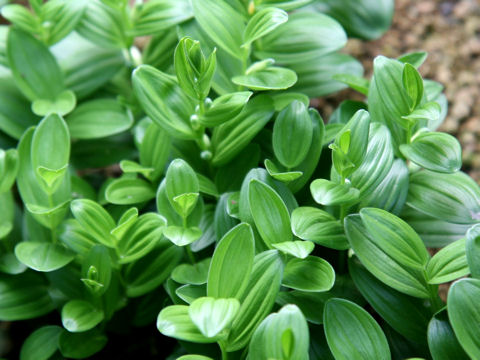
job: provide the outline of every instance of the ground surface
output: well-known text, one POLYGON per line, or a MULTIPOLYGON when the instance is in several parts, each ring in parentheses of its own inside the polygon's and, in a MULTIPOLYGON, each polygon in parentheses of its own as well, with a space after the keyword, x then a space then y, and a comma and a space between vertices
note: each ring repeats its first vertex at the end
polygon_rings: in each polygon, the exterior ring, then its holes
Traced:
MULTIPOLYGON (((446 95, 449 101, 449 113, 441 129, 454 135, 460 140, 463 150, 464 169, 470 173, 476 180, 480 182, 480 0, 396 0, 395 12, 392 27, 381 39, 368 42, 357 40, 349 40, 346 51, 363 62, 368 78, 372 69, 372 61, 374 57, 381 54, 390 57, 395 57, 408 52, 419 50, 427 51, 429 55, 425 63, 420 69, 423 76, 441 82, 445 87, 446 95)), ((352 93, 347 91, 320 102, 320 107, 325 116, 332 111, 332 104, 337 104, 339 99, 353 97, 352 93)))

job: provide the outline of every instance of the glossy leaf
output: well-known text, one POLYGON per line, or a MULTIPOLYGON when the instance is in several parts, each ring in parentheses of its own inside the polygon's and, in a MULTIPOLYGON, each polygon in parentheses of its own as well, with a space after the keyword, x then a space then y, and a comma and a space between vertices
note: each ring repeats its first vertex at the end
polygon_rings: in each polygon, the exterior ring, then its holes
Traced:
POLYGON ((119 178, 121 179, 116 179, 109 184, 105 190, 105 197, 108 202, 119 205, 127 205, 136 204, 149 201, 155 197, 155 191, 149 183, 141 179, 137 178, 129 179, 131 178, 119 178))
POLYGON ((274 248, 286 254, 288 254, 300 259, 305 259, 313 251, 314 247, 314 243, 307 241, 289 241, 285 242, 272 244, 274 248))
POLYGON ((192 302, 188 310, 191 319, 204 336, 209 338, 214 337, 229 327, 236 316, 240 307, 239 300, 230 298, 226 299, 216 299, 209 297, 201 297, 192 302))
POLYGON ((220 96, 221 97, 216 98, 204 113, 198 117, 198 121, 204 126, 209 127, 217 126, 234 118, 239 115, 250 98, 253 93, 249 91, 244 91, 240 92, 236 92, 220 96))
POLYGON ((460 345, 452 328, 449 322, 447 310, 445 309, 436 313, 431 320, 428 327, 428 343, 430 351, 434 360, 445 360, 453 358, 457 359, 466 360, 469 358, 460 345))
POLYGON ((166 192, 171 205, 182 218, 186 218, 194 208, 198 199, 199 185, 197 176, 188 163, 181 159, 176 159, 170 163, 166 175, 166 192))
POLYGON ((246 75, 240 75, 232 78, 232 82, 237 85, 246 87, 252 90, 262 91, 263 90, 283 90, 291 87, 297 82, 297 76, 293 70, 281 67, 272 67, 274 66, 256 71, 248 72, 248 69, 246 75))
POLYGON ((338 184, 328 180, 322 179, 318 179, 311 182, 310 189, 313 197, 316 202, 323 205, 333 205, 350 204, 355 203, 359 196, 359 190, 353 187, 349 184, 338 184))
POLYGON ((336 359, 390 359, 390 350, 385 336, 382 330, 370 314, 354 303, 347 300, 339 299, 331 299, 326 303, 324 314, 325 333, 329 347, 336 359))
POLYGON ((466 242, 465 247, 468 266, 473 277, 478 278, 480 277, 480 268, 478 260, 480 257, 480 226, 476 225, 467 231, 466 236, 466 242))
POLYGON ((89 331, 78 333, 71 333, 67 331, 63 331, 60 335, 59 340, 59 347, 61 354, 65 357, 75 359, 81 359, 89 357, 101 350, 106 345, 108 338, 97 329, 93 329, 89 331))
POLYGON ((335 280, 335 273, 333 267, 326 261, 318 257, 312 256, 308 256, 306 259, 294 258, 288 261, 284 270, 284 276, 282 281, 282 285, 297 290, 319 292, 327 291, 331 289, 335 280))
POLYGON ((173 270, 171 275, 173 280, 181 284, 188 284, 199 285, 207 283, 207 281, 211 259, 207 258, 195 264, 183 264, 179 265, 173 270))
POLYGON ((56 270, 66 265, 74 259, 74 253, 70 251, 61 245, 51 243, 37 242, 20 242, 15 248, 15 254, 18 260, 33 270, 45 272, 56 270))
POLYGON ((254 41, 264 36, 272 31, 280 25, 284 23, 288 20, 288 14, 284 11, 280 9, 269 7, 270 8, 265 8, 257 12, 249 21, 245 29, 243 36, 244 46, 249 44, 254 41))
POLYGON ((47 360, 57 351, 59 335, 62 331, 61 327, 52 325, 44 326, 31 333, 24 342, 20 351, 20 360, 47 360))
POLYGON ((63 325, 69 332, 83 332, 91 329, 103 320, 104 316, 103 312, 95 307, 89 302, 82 300, 71 300, 64 305, 61 312, 63 325))
POLYGON ((427 276, 429 284, 438 284, 452 281, 469 274, 470 270, 467 261, 466 251, 465 247, 466 243, 465 239, 460 239, 450 244, 442 249, 431 258, 428 263, 426 269, 427 276))

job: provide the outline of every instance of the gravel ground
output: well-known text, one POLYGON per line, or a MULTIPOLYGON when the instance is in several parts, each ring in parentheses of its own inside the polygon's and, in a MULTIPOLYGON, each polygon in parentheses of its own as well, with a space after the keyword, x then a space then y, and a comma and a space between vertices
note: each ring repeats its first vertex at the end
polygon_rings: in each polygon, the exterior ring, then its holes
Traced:
MULTIPOLYGON (((420 50, 428 51, 429 56, 420 69, 423 76, 440 82, 445 85, 445 90, 449 103, 448 115, 441 129, 454 135, 460 140, 463 150, 464 169, 480 183, 480 0, 396 0, 396 7, 392 27, 383 37, 375 41, 349 40, 346 51, 363 62, 368 78, 372 71, 372 61, 375 56, 382 54, 389 57, 397 57, 404 53, 420 50)), ((340 94, 320 101, 319 107, 324 115, 328 116, 340 99, 356 97, 351 91, 347 90, 340 94)))

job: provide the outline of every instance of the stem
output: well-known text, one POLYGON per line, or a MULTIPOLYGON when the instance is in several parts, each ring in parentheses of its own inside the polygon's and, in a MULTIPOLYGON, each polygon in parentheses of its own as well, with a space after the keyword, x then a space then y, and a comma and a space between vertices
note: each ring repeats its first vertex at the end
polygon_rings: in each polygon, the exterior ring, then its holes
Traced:
POLYGON ((348 209, 349 207, 343 204, 340 207, 340 222, 344 222, 343 221, 346 216, 348 212, 348 209))
POLYGON ((186 252, 189 259, 192 264, 195 264, 196 263, 194 254, 193 253, 189 245, 187 245, 186 247, 185 245, 186 252))
POLYGON ((222 360, 228 360, 228 353, 225 348, 223 343, 221 342, 222 341, 218 342, 218 344, 220 348, 222 356, 222 360))
POLYGON ((429 286, 430 295, 430 299, 433 311, 436 312, 438 311, 445 306, 445 305, 441 299, 438 294, 438 286, 429 286))
POLYGON ((406 140, 406 144, 410 144, 411 142, 412 133, 411 135, 412 130, 412 127, 410 123, 408 127, 407 126, 406 140))

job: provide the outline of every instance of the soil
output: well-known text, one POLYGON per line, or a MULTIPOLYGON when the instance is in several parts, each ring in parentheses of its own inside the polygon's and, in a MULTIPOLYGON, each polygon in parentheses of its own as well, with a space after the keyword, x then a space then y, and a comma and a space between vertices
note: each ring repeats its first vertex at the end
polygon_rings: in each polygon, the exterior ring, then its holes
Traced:
MULTIPOLYGON (((367 77, 371 77, 373 57, 381 54, 390 57, 396 57, 409 52, 421 50, 428 52, 429 56, 420 69, 422 76, 441 82, 445 87, 445 92, 449 102, 448 115, 441 129, 457 137, 462 143, 464 168, 478 183, 480 180, 480 0, 396 0, 395 11, 392 26, 383 37, 375 41, 349 40, 345 51, 357 58, 363 63, 367 77)), ((347 98, 358 98, 357 94, 350 90, 346 90, 338 94, 319 101, 319 107, 326 118, 340 101, 347 98)))

